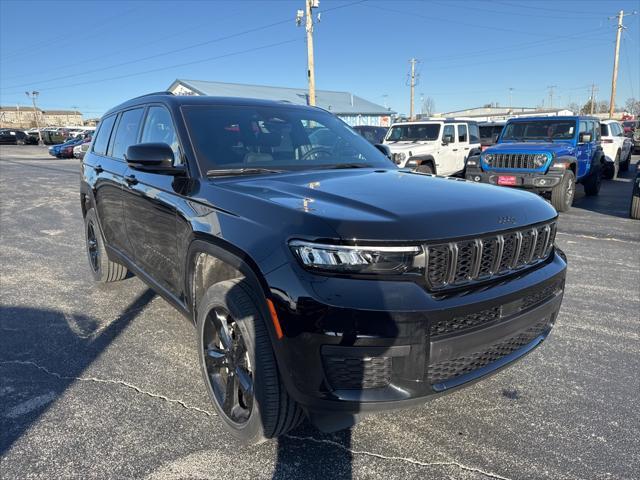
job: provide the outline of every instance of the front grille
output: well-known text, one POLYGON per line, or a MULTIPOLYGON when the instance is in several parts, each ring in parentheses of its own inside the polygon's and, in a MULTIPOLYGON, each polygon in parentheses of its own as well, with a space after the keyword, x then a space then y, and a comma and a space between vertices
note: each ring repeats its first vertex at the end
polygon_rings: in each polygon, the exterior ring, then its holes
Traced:
POLYGON ((486 162, 490 167, 508 169, 535 169, 534 158, 536 154, 518 153, 497 153, 492 155, 492 160, 486 162))
POLYGON ((392 361, 390 357, 372 357, 354 358, 331 356, 324 356, 323 359, 326 376, 330 384, 333 389, 367 389, 384 387, 389 385, 391 379, 392 361))
POLYGON ((536 324, 525 331, 510 338, 494 344, 482 351, 471 353, 467 355, 428 365, 428 379, 431 384, 435 384, 443 382, 474 371, 478 369, 486 366, 510 354, 528 344, 541 334, 548 329, 548 322, 544 321, 536 324))
POLYGON ((427 260, 426 282, 432 290, 441 290, 501 276, 540 262, 549 256, 555 239, 556 227, 555 222, 503 234, 498 234, 472 240, 445 243, 426 246, 427 260))
POLYGON ((521 298, 517 311, 511 311, 505 316, 502 314, 500 305, 469 314, 457 316, 432 322, 430 326, 430 339, 438 338, 446 335, 462 333, 477 327, 485 326, 509 317, 510 315, 537 305, 551 299, 558 291, 563 289, 563 282, 554 282, 554 283, 527 295, 521 298))

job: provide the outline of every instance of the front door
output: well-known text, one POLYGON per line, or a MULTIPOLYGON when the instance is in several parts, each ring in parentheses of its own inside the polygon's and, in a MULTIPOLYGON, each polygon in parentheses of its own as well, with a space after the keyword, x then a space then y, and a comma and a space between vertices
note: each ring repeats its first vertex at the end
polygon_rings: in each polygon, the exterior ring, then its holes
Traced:
MULTIPOLYGON (((124 203, 126 230, 134 251, 135 263, 156 282, 177 298, 181 296, 180 281, 181 269, 177 246, 177 214, 175 206, 176 178, 170 175, 146 172, 129 168, 125 174, 124 203)), ((172 147, 177 162, 181 162, 175 129, 169 112, 164 106, 155 105, 148 107, 139 143, 166 143, 172 147)))
POLYGON ((439 148, 435 161, 436 161, 436 173, 443 175, 450 175, 461 169, 456 169, 457 163, 457 157, 458 147, 456 135, 455 126, 447 124, 443 126, 442 143, 439 148), (452 140, 449 142, 445 141, 447 140, 452 140))

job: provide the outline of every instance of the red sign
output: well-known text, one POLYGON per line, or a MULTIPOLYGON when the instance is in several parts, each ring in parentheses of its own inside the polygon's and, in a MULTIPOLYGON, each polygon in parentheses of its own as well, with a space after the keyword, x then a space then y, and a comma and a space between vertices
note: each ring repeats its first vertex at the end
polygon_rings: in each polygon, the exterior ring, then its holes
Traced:
POLYGON ((498 185, 512 186, 516 186, 517 184, 517 180, 515 176, 499 176, 498 179, 498 185))

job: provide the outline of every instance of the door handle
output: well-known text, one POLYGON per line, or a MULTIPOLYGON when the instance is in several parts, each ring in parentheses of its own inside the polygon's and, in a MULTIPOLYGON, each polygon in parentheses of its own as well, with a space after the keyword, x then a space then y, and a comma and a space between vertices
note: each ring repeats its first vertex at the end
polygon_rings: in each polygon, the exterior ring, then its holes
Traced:
POLYGON ((455 151, 453 152, 458 151, 457 147, 456 149, 452 149, 452 151, 455 151))
POLYGON ((126 175, 125 174, 124 179, 128 185, 134 185, 138 183, 138 181, 135 176, 136 175, 126 175))
POLYGON ((104 170, 102 166, 100 165, 96 165, 94 166, 93 167, 94 171, 99 174, 100 172, 101 174, 104 170))

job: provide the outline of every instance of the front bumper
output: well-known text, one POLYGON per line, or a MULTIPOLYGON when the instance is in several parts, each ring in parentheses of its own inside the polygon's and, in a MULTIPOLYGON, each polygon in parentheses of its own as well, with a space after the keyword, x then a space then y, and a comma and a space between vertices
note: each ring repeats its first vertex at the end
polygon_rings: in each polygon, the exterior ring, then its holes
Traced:
POLYGON ((556 319, 563 296, 566 263, 557 252, 545 263, 489 285, 480 285, 469 291, 437 295, 431 294, 413 282, 377 281, 315 276, 302 271, 294 265, 284 265, 267 276, 284 335, 274 346, 281 373, 290 394, 309 411, 312 421, 331 412, 335 416, 409 406, 469 384, 501 369, 537 347, 548 335, 556 319), (281 288, 287 282, 288 294, 281 288))
POLYGON ((485 183, 498 185, 498 180, 500 176, 514 176, 516 180, 514 187, 522 188, 539 191, 549 191, 561 182, 564 170, 559 170, 549 169, 546 173, 515 171, 484 171, 478 168, 467 168, 465 175, 466 179, 478 183, 485 183))

